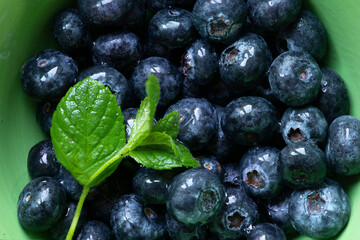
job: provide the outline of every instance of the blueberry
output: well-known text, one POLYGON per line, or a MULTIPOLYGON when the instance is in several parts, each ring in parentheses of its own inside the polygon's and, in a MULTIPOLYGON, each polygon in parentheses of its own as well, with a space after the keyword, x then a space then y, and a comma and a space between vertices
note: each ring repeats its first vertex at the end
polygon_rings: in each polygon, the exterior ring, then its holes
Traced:
POLYGON ((349 107, 350 103, 348 91, 344 81, 336 72, 329 68, 321 68, 322 74, 321 87, 319 92, 318 97, 315 103, 314 102, 315 106, 321 110, 325 116, 328 122, 330 123, 336 118, 340 116, 349 114, 349 107))
POLYGON ((183 72, 186 77, 190 79, 196 84, 201 85, 205 85, 209 84, 212 80, 215 74, 218 70, 218 56, 215 50, 206 40, 200 39, 193 43, 186 51, 183 57, 182 62, 182 66, 183 72))
POLYGON ((127 140, 128 140, 131 134, 131 130, 134 124, 134 120, 135 120, 138 109, 139 108, 127 108, 129 109, 125 109, 122 113, 124 117, 125 131, 125 135, 127 140))
POLYGON ((111 67, 105 66, 93 66, 84 70, 77 76, 76 81, 77 82, 89 77, 95 80, 101 81, 105 86, 107 86, 116 97, 118 105, 124 109, 131 105, 131 98, 132 92, 131 92, 129 84, 124 76, 120 72, 115 69, 111 67))
POLYGON ((169 104, 179 95, 183 79, 180 73, 176 67, 168 60, 164 58, 158 57, 151 57, 141 61, 135 69, 131 77, 131 83, 133 87, 135 95, 141 100, 146 97, 145 84, 150 74, 154 75, 158 78, 160 86, 160 93, 159 106, 163 107, 169 104))
POLYGON ((184 77, 184 78, 180 95, 180 98, 204 98, 206 95, 206 91, 204 87, 204 86, 199 85, 195 84, 192 80, 185 76, 184 77))
POLYGON ((261 239, 272 240, 286 240, 286 238, 285 234, 282 229, 277 226, 277 225, 269 223, 261 223, 263 224, 259 224, 255 225, 247 236, 247 240, 257 240, 261 239))
POLYGON ((169 7, 177 7, 186 9, 189 8, 193 9, 192 8, 195 2, 195 0, 146 0, 147 6, 152 12, 156 12, 162 9, 169 7))
POLYGON ((246 231, 254 224, 258 221, 259 215, 257 207, 255 202, 245 194, 245 192, 240 188, 235 188, 231 187, 226 189, 226 199, 225 204, 220 213, 216 216, 215 220, 211 223, 210 228, 211 232, 217 236, 219 240, 238 239, 244 236, 246 231))
POLYGON ((284 189, 281 193, 274 198, 265 201, 261 203, 262 213, 265 214, 265 218, 267 222, 273 223, 277 225, 282 228, 285 232, 291 232, 294 230, 290 222, 289 209, 289 207, 290 197, 293 191, 293 190, 288 189, 284 189))
MULTIPOLYGON (((56 240, 65 239, 70 227, 76 211, 77 205, 76 203, 70 202, 69 202, 66 209, 64 214, 56 224, 51 228, 47 231, 47 233, 50 239, 56 240)), ((83 208, 81 213, 79 219, 75 232, 75 234, 77 234, 85 223, 87 215, 87 211, 86 208, 83 208)))
POLYGON ((83 187, 78 182, 72 175, 72 174, 61 165, 60 168, 59 173, 60 174, 56 177, 59 182, 64 188, 65 189, 67 194, 74 200, 79 200, 80 197, 82 192, 83 187))
POLYGON ((244 185, 249 192, 255 197, 260 198, 267 198, 267 199, 275 197, 282 189, 282 166, 279 160, 279 150, 273 147, 257 147, 248 150, 242 158, 240 162, 240 167, 241 177, 245 184, 244 185))
POLYGON ((201 167, 202 168, 206 169, 217 175, 221 179, 223 179, 225 171, 224 170, 222 167, 222 166, 217 160, 215 156, 211 156, 207 157, 200 157, 198 160, 199 163, 201 167))
POLYGON ((90 30, 86 23, 82 20, 77 9, 70 8, 60 12, 54 17, 52 28, 52 35, 56 43, 57 43, 61 50, 69 54, 76 53, 86 50, 91 46, 90 30))
POLYGON ((79 10, 80 14, 86 21, 95 26, 106 26, 113 25, 117 26, 122 24, 123 19, 129 12, 132 8, 135 0, 109 0, 105 1, 101 0, 79 0, 77 6, 79 10))
POLYGON ((241 175, 240 168, 238 163, 230 162, 232 163, 229 163, 223 164, 224 171, 223 182, 232 185, 237 186, 241 186, 243 182, 242 181, 241 175))
POLYGON ((348 115, 344 115, 337 118, 330 124, 328 134, 327 142, 326 146, 325 151, 327 158, 327 163, 331 170, 338 174, 345 175, 352 175, 360 173, 360 121, 356 118, 352 116, 348 115))
POLYGON ((242 0, 224 0, 220 1, 206 0, 197 0, 193 8, 194 24, 199 33, 203 38, 213 42, 218 43, 228 44, 236 39, 239 35, 245 20, 246 16, 246 3, 242 0))
POLYGON ((28 155, 27 162, 27 166, 29 174, 32 179, 43 176, 53 177, 57 175, 59 171, 60 165, 55 155, 52 143, 50 140, 43 140, 34 145, 30 150, 28 155))
POLYGON ((146 13, 145 0, 133 0, 133 6, 131 10, 129 12, 126 17, 126 21, 123 21, 124 26, 125 24, 125 29, 128 29, 129 31, 141 34, 142 31, 144 31, 144 27, 146 19, 146 13))
POLYGON ((326 157, 322 150, 315 146, 316 145, 309 141, 305 142, 297 142, 289 144, 288 146, 281 150, 279 158, 283 167, 283 177, 286 184, 295 189, 301 189, 310 187, 314 187, 320 185, 323 181, 326 175, 326 157))
POLYGON ((287 51, 305 51, 309 53, 313 57, 318 60, 322 58, 325 54, 327 50, 327 35, 326 30, 321 22, 315 15, 308 11, 303 10, 300 14, 299 18, 292 24, 286 29, 278 34, 276 42, 278 51, 281 53, 287 51))
POLYGON ((136 66, 137 62, 139 61, 142 56, 142 48, 139 37, 132 33, 109 33, 101 36, 96 39, 93 45, 92 51, 93 55, 93 62, 97 65, 104 65, 108 66, 113 67, 119 70, 127 70, 136 66))
POLYGON ((291 222, 295 229, 303 235, 313 238, 320 239, 328 239, 338 234, 348 221, 350 214, 350 204, 347 195, 338 183, 327 178, 322 185, 316 188, 300 191, 295 191, 291 196, 289 207, 289 213, 291 220, 291 222))
POLYGON ((168 187, 174 175, 171 171, 161 171, 143 167, 144 168, 140 168, 133 179, 133 187, 134 193, 144 198, 146 204, 165 204, 168 187))
POLYGON ((208 147, 207 146, 208 151, 212 152, 215 156, 218 161, 220 162, 224 162, 228 160, 233 154, 235 150, 235 146, 232 141, 230 141, 223 131, 221 125, 221 120, 224 114, 224 107, 219 106, 215 105, 214 108, 216 109, 218 120, 218 126, 219 126, 215 136, 208 147))
POLYGON ((86 223, 78 236, 76 240, 111 240, 111 230, 107 225, 100 221, 95 220, 91 220, 86 223))
POLYGON ((206 230, 204 226, 194 225, 195 226, 190 226, 180 222, 174 219, 170 214, 166 214, 166 222, 167 230, 171 239, 176 240, 197 240, 206 239, 206 230))
POLYGON ((289 144, 293 142, 312 141, 317 145, 321 146, 324 144, 326 137, 328 125, 324 115, 320 110, 314 107, 310 106, 309 107, 299 108, 296 109, 292 108, 287 109, 284 113, 281 119, 281 130, 282 136, 286 143, 289 144))
POLYGON ((166 203, 168 212, 177 220, 187 225, 204 224, 209 222, 220 212, 225 200, 225 190, 217 175, 214 174, 205 169, 199 168, 194 169, 190 169, 176 176, 172 181, 169 187, 166 203))
POLYGON ((177 137, 182 143, 192 150, 196 150, 194 151, 205 149, 211 140, 215 135, 218 128, 218 124, 216 111, 213 107, 206 99, 190 98, 185 98, 172 105, 167 109, 166 114, 175 111, 179 112, 180 116, 180 120, 179 133, 177 137))
POLYGON ((321 71, 315 60, 306 52, 289 51, 281 54, 273 61, 269 70, 269 80, 272 92, 279 100, 290 106, 302 106, 316 99, 320 87, 322 75, 321 71))
POLYGON ((178 8, 166 8, 156 13, 150 21, 149 26, 148 32, 149 36, 152 40, 157 42, 168 47, 173 48, 183 47, 187 45, 193 41, 196 35, 196 30, 193 24, 193 18, 192 13, 186 10, 178 8))
POLYGON ((46 101, 38 103, 36 110, 36 119, 39 125, 42 130, 46 135, 50 136, 50 130, 52 123, 52 117, 56 109, 58 102, 46 101))
POLYGON ((275 1, 265 0, 250 0, 247 2, 248 6, 248 15, 250 20, 252 24, 267 31, 277 31, 282 30, 290 24, 296 20, 301 10, 302 0, 279 0, 275 1))
POLYGON ((73 59, 57 50, 47 49, 36 54, 29 59, 23 66, 21 72, 22 86, 26 94, 35 100, 39 101, 48 100, 57 100, 64 96, 69 87, 73 84, 75 78, 78 72, 77 64, 73 59))
POLYGON ((264 39, 260 36, 252 33, 248 33, 242 37, 223 51, 220 58, 220 72, 222 80, 233 88, 239 90, 253 86, 257 84, 262 80, 272 61, 272 56, 267 44, 264 39))
POLYGON ((234 100, 226 106, 224 115, 222 119, 221 125, 224 132, 229 139, 235 143, 248 146, 253 146, 265 143, 273 139, 278 131, 277 124, 278 126, 278 114, 274 106, 264 98, 250 96, 252 97, 241 97, 234 100))
POLYGON ((165 223, 164 219, 160 216, 152 209, 148 207, 144 207, 143 203, 141 198, 134 194, 128 194, 130 195, 125 195, 118 199, 113 208, 111 215, 111 225, 114 234, 117 240, 144 239, 158 239, 164 236, 165 230, 165 223))
POLYGON ((101 221, 109 225, 110 225, 111 212, 114 205, 119 198, 123 195, 132 191, 132 179, 136 172, 128 167, 125 167, 125 163, 128 163, 127 159, 124 159, 116 171, 102 183, 95 188, 90 191, 87 197, 85 202, 88 212, 89 218, 101 221))
POLYGON ((32 180, 26 185, 20 194, 17 205, 17 216, 22 227, 30 231, 36 232, 45 231, 54 225, 61 217, 66 208, 66 193, 62 186, 54 179, 50 177, 40 177, 32 180))

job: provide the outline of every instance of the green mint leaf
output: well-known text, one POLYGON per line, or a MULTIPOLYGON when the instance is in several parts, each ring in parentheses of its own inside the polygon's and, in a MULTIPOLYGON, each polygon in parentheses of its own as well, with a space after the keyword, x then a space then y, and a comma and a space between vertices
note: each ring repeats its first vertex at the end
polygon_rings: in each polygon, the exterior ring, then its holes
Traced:
POLYGON ((60 162, 75 178, 80 184, 93 186, 99 183, 111 174, 115 170, 120 161, 113 161, 126 143, 123 115, 115 97, 108 88, 98 81, 88 78, 80 82, 70 89, 60 102, 53 116, 51 131, 51 138, 56 156, 60 162))
POLYGON ((177 136, 179 132, 179 122, 180 116, 178 112, 175 111, 168 114, 163 118, 158 121, 152 129, 152 132, 162 132, 167 134, 173 138, 175 139, 177 136))
POLYGON ((139 146, 144 139, 150 134, 157 105, 159 100, 160 94, 160 86, 158 80, 154 75, 150 75, 148 80, 146 82, 146 88, 147 96, 141 103, 140 107, 138 111, 132 128, 131 133, 127 146, 128 150, 132 150, 139 146))
POLYGON ((144 166, 159 170, 175 168, 176 167, 196 167, 200 165, 197 162, 192 156, 189 150, 176 141, 170 136, 165 133, 152 132, 148 137, 144 139, 140 145, 130 152, 130 156, 134 158, 137 162, 144 165, 144 166))

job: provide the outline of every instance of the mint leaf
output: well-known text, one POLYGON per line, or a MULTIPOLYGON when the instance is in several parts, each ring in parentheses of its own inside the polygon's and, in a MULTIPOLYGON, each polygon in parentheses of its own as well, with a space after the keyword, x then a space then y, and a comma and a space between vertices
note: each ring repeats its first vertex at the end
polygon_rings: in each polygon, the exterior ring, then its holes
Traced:
POLYGON ((172 137, 164 133, 152 132, 148 137, 144 139, 140 145, 130 152, 130 156, 134 158, 138 162, 144 165, 144 166, 159 170, 185 166, 186 167, 195 167, 200 165, 196 161, 192 156, 189 150, 178 142, 174 141, 172 137))
POLYGON ((170 136, 175 139, 177 136, 179 132, 179 122, 180 116, 178 112, 175 111, 168 114, 163 118, 158 121, 152 129, 152 132, 160 132, 168 134, 170 136))
POLYGON ((154 75, 150 75, 146 83, 146 88, 147 96, 141 103, 140 107, 138 111, 132 128, 131 133, 127 146, 128 150, 133 150, 150 134, 157 105, 159 100, 160 94, 160 86, 158 80, 154 75))
POLYGON ((117 155, 126 143, 123 115, 115 97, 108 88, 104 86, 101 82, 88 78, 80 82, 70 89, 58 105, 52 119, 51 138, 56 156, 60 162, 75 178, 80 184, 93 186, 99 183, 113 172, 120 162, 111 162, 106 169, 105 173, 99 174, 102 170, 103 166, 117 155))

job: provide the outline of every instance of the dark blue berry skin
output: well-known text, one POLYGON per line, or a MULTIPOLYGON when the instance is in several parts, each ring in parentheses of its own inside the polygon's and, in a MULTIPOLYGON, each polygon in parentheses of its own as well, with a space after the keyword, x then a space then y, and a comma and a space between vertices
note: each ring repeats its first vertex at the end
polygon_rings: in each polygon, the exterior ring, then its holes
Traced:
POLYGON ((219 59, 215 49, 211 45, 211 44, 204 40, 200 39, 193 43, 186 51, 182 59, 182 69, 185 76, 193 81, 196 85, 206 85, 210 83, 213 79, 215 74, 218 70, 219 65, 218 62, 219 59))
POLYGON ((162 9, 170 7, 176 7, 186 9, 192 9, 193 6, 196 0, 146 0, 147 7, 153 12, 156 12, 162 9))
POLYGON ((225 201, 225 189, 217 175, 214 174, 205 169, 199 168, 190 169, 176 176, 172 181, 168 189, 168 194, 166 202, 167 210, 176 220, 188 225, 205 224, 211 221, 220 211, 225 201))
POLYGON ((328 134, 327 142, 325 150, 327 163, 330 169, 336 173, 342 175, 352 175, 360 173, 360 121, 356 118, 352 116, 348 115, 344 115, 337 118, 330 124, 328 134))
POLYGON ((161 171, 143 167, 144 168, 140 168, 133 179, 133 187, 134 193, 144 198, 146 204, 165 204, 168 187, 171 181, 175 174, 170 171, 161 171))
POLYGON ((50 130, 52 123, 52 117, 56 109, 58 102, 44 101, 46 102, 42 102, 38 103, 36 110, 36 119, 39 125, 42 130, 46 135, 50 136, 50 130))
POLYGON ((60 166, 59 175, 56 177, 59 182, 63 187, 68 195, 69 195, 71 199, 75 200, 79 200, 80 197, 82 192, 83 187, 78 182, 71 174, 70 172, 66 170, 63 166, 60 166))
POLYGON ((240 169, 242 181, 245 183, 244 185, 249 192, 255 197, 265 199, 274 198, 282 189, 282 168, 281 163, 279 160, 279 149, 272 147, 257 147, 249 150, 242 158, 240 162, 240 169))
POLYGON ((124 76, 120 72, 115 69, 111 67, 105 66, 93 66, 84 70, 76 77, 76 83, 88 77, 89 77, 95 80, 101 81, 105 86, 107 86, 116 97, 118 105, 125 109, 131 105, 132 97, 132 93, 128 82, 124 76))
POLYGON ((327 178, 322 185, 316 188, 299 191, 295 191, 291 196, 289 207, 289 213, 293 227, 303 235, 313 238, 320 239, 328 239, 338 234, 348 221, 350 214, 350 204, 347 195, 338 183, 327 178))
POLYGON ((44 231, 56 224, 63 214, 66 208, 66 193, 62 186, 54 179, 50 177, 39 177, 29 182, 24 188, 20 194, 17 205, 17 216, 22 227, 33 232, 39 232, 44 231))
POLYGON ((207 85, 206 91, 207 93, 206 98, 213 104, 219 105, 221 106, 225 106, 231 102, 234 99, 239 96, 237 89, 232 86, 227 84, 221 80, 221 78, 216 76, 214 81, 211 83, 207 85))
POLYGON ((206 95, 206 91, 204 87, 200 85, 195 84, 192 80, 185 76, 184 77, 183 83, 182 85, 182 89, 180 94, 180 98, 204 98, 206 95))
POLYGON ((54 18, 52 28, 52 35, 55 41, 61 50, 71 55, 73 53, 78 53, 82 50, 86 50, 91 47, 91 43, 90 30, 86 23, 82 20, 77 9, 70 8, 60 12, 54 18))
POLYGON ((221 1, 205 0, 197 0, 192 11, 194 19, 194 24, 199 33, 203 38, 216 43, 228 44, 233 41, 239 36, 241 28, 244 24, 246 16, 246 3, 242 0, 225 0, 221 1))
POLYGON ((276 42, 277 48, 280 53, 287 51, 305 51, 309 53, 313 57, 317 60, 321 59, 325 55, 327 48, 328 43, 326 30, 323 25, 320 21, 315 15, 308 11, 302 11, 298 19, 294 23, 289 26, 283 31, 278 34, 276 42))
POLYGON ((322 147, 325 142, 327 132, 328 124, 325 117, 321 111, 315 107, 309 106, 310 107, 298 108, 288 108, 284 113, 281 119, 281 131, 284 141, 288 144, 295 142, 311 141, 317 145, 322 147))
POLYGON ((201 167, 202 168, 206 169, 217 175, 220 179, 223 179, 224 175, 225 172, 220 163, 221 162, 218 162, 215 156, 211 156, 207 157, 202 157, 198 159, 198 161, 201 167))
POLYGON ((301 10, 302 0, 280 0, 276 1, 264 0, 250 0, 247 2, 248 6, 248 15, 250 20, 256 27, 261 28, 266 31, 277 31, 282 30, 290 24, 295 21, 299 14, 301 10))
POLYGON ((76 240, 111 240, 111 230, 107 225, 100 221, 95 220, 91 220, 86 223, 78 236, 76 240))
POLYGON ((259 217, 258 209, 256 203, 252 199, 248 197, 242 189, 238 187, 237 188, 231 187, 226 189, 226 196, 225 204, 220 213, 216 216, 215 220, 211 223, 210 228, 211 232, 218 237, 219 240, 223 240, 238 239, 245 236, 245 231, 258 221, 259 217))
POLYGON ((321 83, 322 74, 320 69, 314 58, 313 58, 306 52, 289 51, 281 54, 273 61, 269 70, 269 80, 272 92, 279 100, 290 106, 301 106, 307 104, 316 99, 321 83))
POLYGON ((348 91, 344 81, 336 72, 329 68, 321 68, 322 74, 321 87, 319 91, 318 97, 314 103, 314 105, 322 111, 326 118, 329 124, 336 118, 340 116, 349 114, 349 107, 350 103, 348 91))
POLYGON ((235 186, 240 186, 242 185, 242 181, 240 169, 239 165, 240 164, 231 162, 231 163, 222 164, 225 172, 224 174, 223 181, 224 183, 229 184, 235 186))
POLYGON ((268 200, 261 203, 261 207, 259 207, 263 210, 261 211, 265 216, 265 220, 271 223, 273 223, 277 225, 285 231, 283 232, 291 232, 294 230, 290 222, 289 209, 289 207, 290 197, 293 191, 293 190, 288 189, 284 189, 279 195, 274 198, 268 200))
POLYGON ((142 100, 146 97, 145 84, 150 74, 154 75, 158 78, 160 86, 160 93, 159 106, 162 107, 166 106, 172 102, 180 93, 182 84, 183 78, 177 68, 168 60, 164 58, 158 57, 150 57, 140 62, 135 69, 131 77, 131 83, 134 89, 134 93, 138 98, 142 100))
POLYGON ((326 157, 322 150, 317 147, 310 141, 306 142, 298 142, 289 144, 288 146, 281 150, 279 157, 283 168, 283 178, 286 184, 295 189, 301 189, 319 186, 323 181, 326 175, 326 157))
POLYGON ((78 72, 77 64, 73 59, 57 50, 52 49, 48 49, 40 52, 31 57, 23 66, 21 72, 22 86, 26 94, 37 101, 49 100, 50 101, 59 99, 64 96, 68 89, 71 87, 78 72))
POLYGON ((166 8, 156 13, 150 21, 149 26, 148 32, 149 36, 152 40, 168 47, 173 48, 183 47, 189 44, 195 39, 196 35, 196 30, 193 24, 193 20, 192 13, 186 10, 178 8, 166 8))
POLYGON ((286 238, 285 234, 282 229, 277 226, 277 225, 269 223, 263 223, 261 224, 255 225, 248 235, 246 236, 247 240, 258 240, 264 238, 262 239, 271 240, 286 240, 286 238))
POLYGON ((119 70, 127 70, 127 68, 132 68, 135 66, 142 56, 142 48, 139 37, 132 33, 111 33, 98 37, 94 42, 92 50, 93 56, 93 62, 97 65, 103 65, 113 67, 119 70))
POLYGON ((54 177, 59 173, 60 165, 55 155, 52 143, 50 140, 43 140, 34 145, 30 150, 28 156, 27 162, 27 166, 29 174, 32 179, 44 176, 54 177))
MULTIPOLYGON (((77 204, 73 202, 69 202, 66 209, 64 214, 58 222, 51 228, 47 231, 47 235, 48 235, 50 239, 56 240, 65 239, 70 227, 76 211, 77 204)), ((87 211, 86 208, 83 208, 81 213, 79 219, 75 232, 76 235, 82 228, 82 227, 85 223, 87 215, 87 211)))
POLYGON ((160 216, 153 210, 147 207, 143 208, 143 203, 141 198, 135 194, 130 194, 122 196, 120 199, 118 199, 113 208, 111 215, 111 221, 110 221, 113 232, 117 240, 125 240, 150 239, 148 240, 158 239, 164 236, 165 232, 165 223, 164 218, 160 216))
POLYGON ((223 51, 220 58, 220 74, 223 81, 233 88, 240 91, 258 84, 262 80, 272 61, 272 56, 267 44, 261 36, 253 33, 248 33, 242 37, 223 51))
POLYGON ((278 132, 278 122, 279 116, 274 106, 270 102, 263 98, 259 97, 254 97, 241 97, 234 100, 226 106, 224 116, 223 114, 221 125, 224 132, 229 139, 235 143, 247 146, 254 146, 265 143, 271 140, 272 141, 274 137, 278 132))
POLYGON ((214 154, 214 155, 219 162, 224 162, 228 160, 233 154, 235 150, 235 146, 226 136, 222 129, 221 124, 221 120, 224 114, 224 107, 218 106, 219 105, 214 105, 214 107, 217 113, 218 121, 218 128, 217 132, 215 136, 208 147, 208 151, 209 151, 214 154))
POLYGON ((124 117, 125 131, 125 135, 127 140, 128 140, 131 134, 131 131, 134 124, 134 120, 135 120, 138 109, 139 108, 127 108, 129 109, 125 109, 122 113, 124 117))
POLYGON ((216 112, 214 108, 206 99, 190 98, 185 98, 172 105, 167 109, 166 114, 174 111, 178 111, 180 115, 180 120, 179 133, 177 137, 180 141, 190 149, 196 151, 205 149, 215 135, 218 129, 218 123, 217 116, 216 112))
POLYGON ((134 4, 132 8, 129 12, 126 17, 126 21, 122 21, 125 26, 125 30, 126 29, 132 32, 138 33, 140 34, 142 30, 143 32, 146 18, 146 13, 145 0, 133 0, 134 4))
POLYGON ((123 18, 129 13, 132 8, 134 4, 134 0, 110 0, 106 1, 100 0, 79 0, 77 6, 79 10, 81 17, 92 25, 101 27, 102 26, 117 26, 122 24, 123 18))
POLYGON ((167 230, 171 239, 176 240, 197 240, 206 239, 206 231, 205 227, 197 225, 187 225, 176 220, 169 214, 166 214, 166 224, 167 230))

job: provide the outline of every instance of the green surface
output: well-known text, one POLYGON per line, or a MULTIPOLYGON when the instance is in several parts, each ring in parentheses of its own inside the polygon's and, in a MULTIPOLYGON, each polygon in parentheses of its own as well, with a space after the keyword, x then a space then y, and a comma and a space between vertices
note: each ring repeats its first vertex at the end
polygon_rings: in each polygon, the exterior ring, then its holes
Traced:
MULTIPOLYGON (((73 1, 67 0, 13 0, 11 1, 1 1, 0 20, 0 132, 1 136, 0 151, 0 239, 14 240, 43 239, 39 235, 27 233, 19 226, 16 214, 16 204, 19 193, 29 180, 26 168, 26 160, 29 149, 40 140, 45 138, 35 120, 35 104, 23 94, 20 85, 20 68, 26 59, 38 51, 52 46, 53 44, 50 38, 50 21, 55 12, 73 1)), ((312 0, 307 2, 307 6, 322 20, 328 31, 330 44, 326 62, 324 64, 336 70, 345 80, 350 92, 352 106, 351 111, 352 115, 360 118, 360 109, 354 103, 360 103, 360 26, 359 22, 360 0, 312 0)), ((348 177, 340 179, 349 195, 352 208, 352 214, 346 229, 335 239, 348 240, 355 240, 360 239, 358 225, 360 218, 360 177, 348 177)), ((293 237, 297 240, 309 238, 293 237)))

